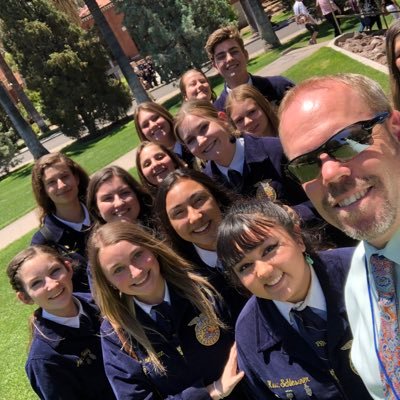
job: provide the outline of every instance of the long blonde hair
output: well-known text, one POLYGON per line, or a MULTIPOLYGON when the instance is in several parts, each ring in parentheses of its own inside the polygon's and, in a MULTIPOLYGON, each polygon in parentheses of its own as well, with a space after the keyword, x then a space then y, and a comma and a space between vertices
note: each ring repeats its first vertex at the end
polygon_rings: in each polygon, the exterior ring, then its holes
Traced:
POLYGON ((225 327, 215 313, 212 299, 218 296, 214 288, 206 279, 195 274, 191 266, 182 258, 175 253, 165 244, 137 225, 119 221, 106 224, 98 228, 91 236, 88 247, 89 260, 93 278, 95 299, 104 317, 108 319, 121 341, 124 350, 129 354, 135 357, 134 342, 144 348, 156 370, 161 373, 165 373, 165 369, 157 357, 155 350, 146 333, 144 326, 138 321, 132 296, 121 293, 110 285, 105 276, 99 260, 99 253, 102 248, 124 241, 143 247, 150 251, 156 256, 160 266, 160 272, 170 287, 183 298, 187 299, 198 311, 220 327, 225 327))

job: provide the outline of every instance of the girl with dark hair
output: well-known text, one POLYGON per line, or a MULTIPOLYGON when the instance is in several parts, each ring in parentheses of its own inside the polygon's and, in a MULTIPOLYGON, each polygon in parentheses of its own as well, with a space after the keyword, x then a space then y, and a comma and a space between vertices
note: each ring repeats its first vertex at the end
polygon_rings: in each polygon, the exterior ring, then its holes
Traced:
POLYGON ((31 246, 14 257, 8 266, 7 273, 11 285, 20 301, 29 305, 35 304, 40 307, 35 311, 31 321, 32 339, 25 368, 32 387, 40 399, 103 399, 110 400, 115 398, 104 371, 99 333, 100 325, 99 311, 88 294, 73 293, 72 282, 72 265, 54 249, 44 246, 31 246))
POLYGON ((216 94, 212 89, 210 82, 206 76, 201 70, 195 69, 190 69, 183 74, 180 79, 179 86, 183 102, 193 99, 199 99, 206 100, 210 102, 214 102, 217 98, 216 94))
POLYGON ((390 84, 392 97, 393 105, 396 110, 400 110, 400 62, 398 56, 400 49, 400 21, 396 20, 389 28, 386 33, 386 52, 388 64, 390 80, 390 84))
POLYGON ((129 172, 117 166, 112 166, 104 168, 93 175, 88 188, 87 199, 87 207, 95 223, 104 224, 108 222, 117 221, 139 222, 145 226, 151 226, 151 215, 152 199, 149 193, 131 176, 129 172))
POLYGON ((238 131, 247 133, 259 137, 269 136, 274 137, 278 136, 278 129, 279 121, 277 115, 276 110, 260 92, 253 86, 246 84, 234 88, 228 95, 225 107, 228 116, 232 124, 238 131))
POLYGON ((165 147, 176 154, 190 166, 194 161, 193 155, 187 150, 188 149, 176 140, 173 129, 174 119, 171 113, 162 106, 154 102, 143 102, 136 108, 134 116, 134 121, 137 133, 139 137, 140 141, 148 141, 163 145, 165 147))
POLYGON ((220 317, 225 318, 224 311, 217 306, 219 302, 213 287, 203 278, 195 274, 189 264, 173 252, 170 248, 137 225, 118 222, 112 222, 99 227, 90 239, 89 256, 97 302, 105 318, 101 328, 101 337, 106 374, 118 399, 218 399, 222 398, 243 399, 234 388, 244 375, 237 371, 235 346, 230 352, 233 342, 233 335, 227 330, 220 317))
POLYGON ((368 392, 351 365, 350 354, 352 338, 344 303, 344 287, 354 248, 344 248, 315 253, 290 211, 271 202, 251 201, 235 203, 226 215, 219 228, 217 250, 219 258, 234 282, 245 288, 253 295, 243 309, 237 321, 235 335, 237 343, 239 368, 245 372, 245 381, 249 398, 261 399, 289 398, 307 400, 311 398, 328 400, 351 399, 370 399, 368 392))
POLYGON ((225 276, 217 257, 216 246, 217 229, 222 219, 222 213, 231 203, 235 196, 203 174, 194 170, 182 169, 170 173, 160 186, 156 195, 154 210, 160 222, 160 226, 166 238, 169 239, 174 249, 192 264, 198 267, 198 272, 207 277, 222 296, 230 308, 235 320, 245 301, 226 281, 225 276))
POLYGON ((136 152, 136 166, 139 178, 142 184, 148 191, 154 195, 156 192, 158 187, 168 174, 176 169, 187 167, 187 164, 175 154, 162 145, 157 144, 152 142, 144 141, 139 146, 136 152))
POLYGON ((87 187, 89 182, 88 174, 72 159, 61 153, 51 153, 43 156, 35 162, 32 171, 32 188, 40 213, 40 228, 32 237, 31 244, 49 245, 57 249, 60 253, 74 260, 74 275, 73 279, 75 291, 85 292, 89 290, 86 273, 86 242, 91 220, 85 204, 87 187))

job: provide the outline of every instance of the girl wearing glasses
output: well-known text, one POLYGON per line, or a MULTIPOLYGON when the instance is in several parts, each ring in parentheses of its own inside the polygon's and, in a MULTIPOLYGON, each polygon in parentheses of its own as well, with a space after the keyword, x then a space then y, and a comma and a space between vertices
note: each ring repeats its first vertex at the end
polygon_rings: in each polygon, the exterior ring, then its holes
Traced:
POLYGON ((200 70, 194 69, 190 69, 183 74, 180 79, 179 86, 181 94, 183 101, 187 101, 193 99, 199 99, 206 100, 210 102, 214 102, 217 97, 215 93, 212 89, 211 85, 208 79, 204 73, 200 70))
POLYGON ((234 195, 221 186, 217 184, 205 174, 190 169, 182 169, 173 172, 166 178, 160 186, 155 201, 154 210, 161 224, 164 236, 168 239, 176 251, 193 265, 197 266, 197 272, 208 278, 213 285, 221 295, 230 308, 234 321, 244 305, 245 299, 227 282, 226 277, 217 257, 216 248, 216 240, 217 230, 222 219, 222 213, 231 205, 234 195))
POLYGON ((238 131, 247 133, 258 137, 269 136, 273 137, 278 136, 278 129, 279 121, 275 109, 255 87, 245 84, 234 88, 229 94, 225 106, 226 111, 231 123, 238 131))
POLYGON ((315 253, 305 235, 287 210, 273 203, 252 200, 234 204, 223 220, 219 229, 217 249, 220 259, 234 283, 247 289, 252 295, 238 318, 235 334, 237 343, 239 368, 245 372, 245 383, 250 399, 319 399, 330 400, 371 398, 359 377, 353 369, 350 360, 352 338, 344 303, 344 286, 354 248, 345 248, 315 253))
POLYGON ((40 399, 100 399, 111 400, 115 398, 104 371, 99 334, 100 318, 98 309, 87 293, 73 293, 72 278, 73 272, 71 263, 60 255, 56 250, 46 246, 31 246, 14 257, 6 269, 12 288, 16 291, 18 299, 25 304, 38 306, 31 319, 30 324, 32 338, 25 368, 32 387, 40 399))
POLYGON ((31 245, 47 245, 56 249, 61 254, 75 261, 73 280, 74 286, 74 291, 89 292, 89 287, 86 272, 86 243, 91 221, 88 210, 85 205, 87 187, 89 182, 89 176, 83 168, 70 158, 61 153, 52 153, 43 156, 35 162, 32 171, 32 188, 40 213, 40 229, 32 236, 31 245))
POLYGON ((102 226, 92 235, 89 246, 89 257, 98 304, 105 318, 101 328, 101 337, 106 374, 118 399, 218 399, 222 398, 243 399, 234 388, 244 375, 237 372, 235 347, 231 350, 234 338, 220 318, 225 311, 218 306, 219 300, 212 286, 203 278, 195 274, 188 263, 171 251, 169 247, 136 225, 114 222, 102 226))
POLYGON ((177 141, 174 135, 173 130, 174 118, 164 107, 154 102, 146 102, 140 104, 136 109, 134 116, 135 127, 140 140, 143 141, 147 140, 162 145, 176 154, 185 162, 190 166, 194 162, 192 154, 187 149, 187 148, 177 141))

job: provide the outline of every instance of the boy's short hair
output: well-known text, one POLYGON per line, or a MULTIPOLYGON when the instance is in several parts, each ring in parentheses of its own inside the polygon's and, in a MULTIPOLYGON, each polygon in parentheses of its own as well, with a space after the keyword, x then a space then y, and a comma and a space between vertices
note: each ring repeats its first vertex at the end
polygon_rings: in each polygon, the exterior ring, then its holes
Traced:
POLYGON ((226 40, 231 39, 235 40, 243 52, 245 51, 244 43, 236 26, 231 26, 226 26, 218 29, 212 33, 209 36, 205 46, 205 49, 210 60, 210 61, 214 61, 214 57, 215 47, 219 44, 226 40))

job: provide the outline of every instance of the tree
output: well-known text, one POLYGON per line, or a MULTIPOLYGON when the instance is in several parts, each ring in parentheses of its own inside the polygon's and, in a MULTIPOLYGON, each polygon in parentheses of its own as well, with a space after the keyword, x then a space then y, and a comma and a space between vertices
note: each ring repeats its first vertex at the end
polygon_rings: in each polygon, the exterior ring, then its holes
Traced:
POLYGON ((119 66, 129 85, 132 92, 135 97, 138 104, 151 100, 146 91, 141 84, 139 79, 133 70, 128 59, 122 49, 114 34, 107 21, 95 0, 84 0, 101 34, 106 42, 119 66))
POLYGON ((19 111, 12 101, 3 85, 0 83, 0 106, 4 109, 5 113, 9 116, 10 120, 17 132, 24 141, 32 155, 36 159, 40 158, 43 155, 48 153, 47 149, 43 146, 37 138, 35 134, 28 123, 24 119, 21 115, 19 111))
POLYGON ((131 103, 129 91, 118 81, 105 73, 109 67, 106 52, 95 35, 84 32, 81 28, 74 24, 48 0, 2 0, 0 15, 2 22, 2 39, 5 49, 11 53, 25 79, 29 89, 39 91, 43 104, 43 111, 52 122, 58 125, 65 134, 76 137, 83 131, 82 121, 92 135, 97 133, 98 126, 105 121, 113 121, 125 114, 131 103))
POLYGON ((8 117, 0 107, 0 173, 7 173, 11 167, 17 165, 18 161, 16 158, 17 151, 18 151, 16 143, 19 137, 16 134, 8 117))
POLYGON ((48 133, 49 129, 44 120, 26 94, 14 75, 14 74, 5 59, 0 48, 0 68, 3 72, 8 82, 11 84, 23 106, 27 112, 43 133, 48 133))
POLYGON ((124 24, 130 31, 142 54, 151 55, 163 80, 170 80, 181 75, 187 69, 195 67, 200 68, 203 63, 207 61, 207 57, 203 48, 210 33, 221 26, 232 23, 235 17, 232 9, 226 0, 162 0, 158 1, 138 0, 114 0, 113 2, 119 10, 125 14, 124 24))
POLYGON ((281 46, 279 39, 273 29, 272 25, 261 4, 259 0, 247 0, 253 12, 254 18, 255 18, 260 36, 264 41, 264 47, 268 48, 273 47, 277 47, 281 46))

